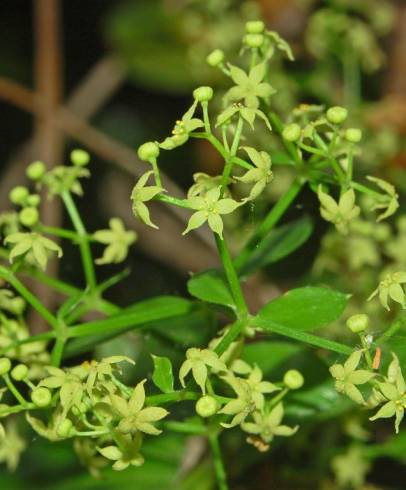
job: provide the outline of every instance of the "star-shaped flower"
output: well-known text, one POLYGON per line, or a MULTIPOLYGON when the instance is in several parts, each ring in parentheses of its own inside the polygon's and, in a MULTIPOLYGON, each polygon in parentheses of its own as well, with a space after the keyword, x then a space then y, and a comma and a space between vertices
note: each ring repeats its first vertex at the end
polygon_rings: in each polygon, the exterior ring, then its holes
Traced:
POLYGON ((354 401, 359 404, 365 404, 364 398, 356 385, 360 385, 369 382, 375 375, 375 373, 362 369, 358 370, 356 369, 361 359, 362 353, 361 349, 353 352, 343 365, 337 364, 332 365, 329 370, 331 374, 336 380, 335 387, 338 392, 345 394, 354 401))
POLYGON ((153 170, 151 170, 142 175, 134 187, 132 191, 131 197, 132 203, 132 209, 135 215, 142 221, 149 226, 155 228, 159 228, 151 222, 150 217, 149 211, 147 207, 144 203, 151 200, 158 194, 159 194, 165 190, 158 186, 146 186, 149 176, 154 173, 153 170))
POLYGON ((186 352, 186 359, 181 366, 179 372, 179 378, 183 387, 185 387, 184 379, 190 371, 192 371, 193 377, 201 389, 204 395, 206 392, 206 382, 208 375, 208 367, 216 370, 217 371, 226 371, 227 368, 223 361, 221 361, 216 353, 209 349, 190 348, 186 352))
POLYGON ((404 416, 404 412, 406 407, 406 384, 402 374, 398 358, 393 352, 393 360, 390 365, 389 364, 387 382, 378 383, 378 389, 387 401, 374 416, 369 419, 372 421, 381 418, 389 418, 395 416, 395 430, 397 434, 399 431, 399 426, 404 416))
POLYGON ((269 154, 263 151, 258 152, 256 149, 249 147, 242 147, 248 154, 256 168, 249 170, 241 177, 236 177, 236 179, 248 184, 255 183, 250 192, 248 200, 253 200, 260 195, 268 183, 270 183, 273 179, 273 173, 271 169, 272 162, 269 154))
POLYGON ((148 407, 144 408, 145 396, 144 383, 147 381, 144 379, 135 387, 129 401, 115 394, 110 395, 111 402, 114 409, 117 414, 121 419, 116 430, 124 434, 133 434, 138 431, 153 435, 159 435, 162 431, 156 428, 153 423, 158 421, 167 416, 168 412, 164 409, 160 407, 148 407))
POLYGON ((203 225, 207 221, 210 228, 222 238, 223 226, 221 215, 231 213, 242 204, 230 198, 220 198, 221 191, 219 187, 209 190, 204 196, 189 197, 187 201, 191 208, 197 211, 190 218, 186 229, 184 230, 183 235, 203 225))
POLYGON ((7 236, 4 241, 6 244, 11 243, 13 246, 10 252, 9 257, 10 262, 13 262, 16 257, 26 255, 28 261, 34 263, 44 270, 46 269, 48 259, 51 252, 55 252, 59 258, 63 253, 61 248, 51 240, 35 232, 27 233, 22 233, 18 232, 7 236))
MULTIPOLYGON (((202 172, 198 172, 193 175, 193 179, 195 183, 189 188, 187 196, 189 198, 199 196, 203 197, 208 191, 219 187, 221 183, 222 177, 221 175, 215 176, 211 176, 207 174, 202 172)), ((228 197, 230 196, 228 189, 225 189, 225 196, 228 197)), ((230 178, 228 184, 232 182, 230 178)))
POLYGON ((252 389, 247 380, 234 376, 225 376, 221 378, 234 390, 238 397, 228 402, 218 413, 228 415, 232 415, 233 417, 230 423, 221 423, 222 426, 226 428, 231 428, 241 424, 249 414, 256 410, 256 406, 252 396, 252 389))
POLYGON ((250 125, 251 129, 254 129, 254 123, 257 116, 261 118, 265 123, 270 132, 272 131, 272 127, 266 115, 262 111, 257 108, 247 107, 240 103, 236 103, 227 107, 218 115, 216 123, 216 127, 218 127, 228 123, 236 114, 239 114, 245 122, 246 122, 250 125))
POLYGON ((336 227, 339 232, 345 235, 348 233, 348 228, 350 221, 357 217, 360 213, 360 208, 355 205, 355 194, 352 188, 341 195, 338 203, 329 195, 322 190, 321 184, 318 189, 318 197, 321 204, 320 212, 322 217, 327 221, 332 222, 336 227))
POLYGON ((198 101, 196 99, 195 101, 186 113, 183 115, 181 120, 176 121, 176 125, 172 131, 172 136, 168 137, 161 143, 159 145, 162 149, 171 150, 186 143, 189 138, 189 134, 195 130, 199 128, 205 126, 202 120, 197 118, 193 118, 194 113, 196 109, 198 101))
POLYGON ((274 436, 284 436, 286 437, 291 436, 297 432, 299 426, 291 427, 281 424, 284 413, 283 403, 278 403, 269 413, 266 411, 256 411, 252 413, 253 422, 242 422, 241 427, 244 431, 254 435, 259 435, 264 442, 268 444, 273 440, 274 436))
POLYGON ((389 298, 398 303, 405 309, 405 293, 403 289, 402 284, 406 283, 406 272, 396 272, 391 274, 387 274, 385 278, 381 281, 376 289, 372 293, 369 297, 368 301, 378 295, 381 303, 383 307, 389 311, 390 309, 388 302, 389 298))
POLYGON ((93 235, 94 239, 99 242, 107 245, 104 251, 103 256, 95 261, 98 264, 106 264, 122 262, 127 256, 129 246, 135 241, 137 236, 135 232, 125 230, 122 220, 118 218, 111 218, 109 222, 110 229, 97 230, 93 235))
POLYGON ((275 93, 275 91, 270 84, 263 81, 266 74, 267 63, 263 62, 262 63, 255 65, 248 74, 240 68, 230 64, 229 65, 230 76, 235 84, 235 86, 228 90, 224 98, 228 102, 244 100, 244 103, 247 107, 256 109, 259 105, 259 98, 266 98, 275 93))
POLYGON ((96 382, 99 381, 104 382, 107 377, 111 377, 116 364, 118 364, 124 361, 135 364, 133 360, 125 356, 111 356, 106 358, 105 358, 98 362, 98 361, 93 360, 89 362, 85 361, 81 366, 85 370, 87 378, 86 383, 86 390, 90 395, 96 382))
POLYGON ((387 218, 395 213, 399 207, 398 197, 399 197, 394 186, 382 179, 377 178, 372 176, 367 176, 367 179, 374 183, 381 189, 386 193, 385 200, 384 202, 379 202, 374 205, 372 209, 374 210, 379 209, 385 209, 385 211, 378 216, 377 221, 381 221, 387 218))
POLYGON ((134 437, 127 435, 118 434, 116 437, 118 443, 120 443, 120 447, 112 445, 101 448, 98 448, 99 453, 108 459, 114 461, 113 468, 114 470, 119 471, 126 469, 129 465, 136 466, 140 466, 144 463, 144 459, 139 452, 142 444, 142 437, 140 433, 136 433, 134 437))

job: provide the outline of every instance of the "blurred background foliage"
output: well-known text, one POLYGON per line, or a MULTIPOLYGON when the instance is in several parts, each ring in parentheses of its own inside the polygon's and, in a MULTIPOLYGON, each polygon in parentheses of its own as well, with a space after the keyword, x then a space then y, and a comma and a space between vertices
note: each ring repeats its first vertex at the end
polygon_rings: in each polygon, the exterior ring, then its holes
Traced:
MULTIPOLYGON (((261 18, 290 42, 297 63, 280 58, 271 63, 270 81, 278 91, 273 102, 284 123, 292 116, 306 120, 308 108, 298 104, 346 105, 351 110, 351 124, 364 130, 364 149, 357 162, 358 175, 376 174, 395 183, 403 199, 406 192, 406 88, 405 69, 406 47, 406 6, 402 0, 147 0, 87 1, 56 2, 60 8, 59 35, 59 75, 48 85, 61 95, 56 104, 66 103, 86 76, 97 73, 91 93, 80 99, 80 104, 94 108, 81 117, 109 140, 95 140, 85 127, 59 141, 55 154, 61 161, 71 148, 81 145, 93 153, 92 178, 86 185, 86 199, 79 204, 91 230, 104 227, 109 215, 122 216, 129 227, 136 227, 140 240, 127 261, 132 273, 111 295, 112 300, 123 305, 158 294, 186 295, 185 280, 190 272, 216 265, 212 247, 205 240, 173 238, 181 225, 157 206, 162 235, 141 228, 131 217, 129 195, 134 178, 124 171, 126 157, 144 140, 161 139, 190 102, 190 91, 201 84, 216 87, 219 105, 225 79, 204 61, 213 48, 223 48, 230 60, 237 56, 246 20, 261 18), (98 63, 105 63, 105 71, 97 72, 98 63)), ((243 355, 249 362, 257 362, 267 375, 277 376, 291 366, 303 371, 307 387, 291 396, 289 416, 300 420, 301 431, 286 443, 277 441, 269 454, 261 454, 243 443, 241 435, 231 432, 223 441, 233 489, 328 490, 338 489, 401 490, 405 488, 406 432, 393 438, 391 428, 383 421, 373 433, 367 430, 366 415, 336 393, 327 368, 336 359, 291 343, 271 338, 250 344, 243 355)), ((315 233, 295 253, 268 267, 246 285, 253 311, 284 289, 306 283, 328 284, 353 294, 349 314, 365 310, 365 300, 377 282, 382 271, 406 267, 406 227, 404 218, 385 226, 365 221, 343 238, 320 221, 315 193, 306 188, 284 220, 288 222, 307 213, 315 233)), ((24 443, 16 418, 7 440, 0 445, 1 489, 117 489, 121 488, 203 490, 214 489, 209 456, 201 439, 168 434, 145 444, 146 465, 117 474, 107 470, 101 479, 92 478, 80 464, 68 444, 47 444, 26 433, 24 443)), ((0 128, 2 208, 10 188, 22 179, 26 161, 44 157, 39 146, 27 144, 38 136, 41 114, 31 115, 15 107, 25 102, 4 81, 40 89, 39 57, 48 55, 38 51, 36 9, 41 0, 1 0, 0 91, 1 111, 0 128)), ((145 337, 129 334, 100 345, 94 355, 125 354, 138 360, 136 368, 124 374, 131 380, 151 373, 150 353, 171 356, 179 365, 185 346, 205 345, 214 330, 211 310, 169 323, 152 325, 145 337)), ((228 221, 229 234, 236 249, 292 179, 283 149, 265 132, 256 136, 278 165, 273 186, 246 214, 228 221)), ((162 156, 163 170, 184 190, 190 185, 194 171, 216 174, 221 163, 205 144, 195 140, 186 147, 162 156)), ((78 258, 67 250, 60 274, 75 284, 78 258)), ((326 333, 332 338, 354 341, 338 322, 326 333)), ((367 303, 376 331, 383 327, 381 313, 367 303)), ((406 332, 391 341, 398 346, 406 332)), ((406 348, 397 352, 406 363, 406 348)), ((63 215, 49 218, 64 221, 63 215)))

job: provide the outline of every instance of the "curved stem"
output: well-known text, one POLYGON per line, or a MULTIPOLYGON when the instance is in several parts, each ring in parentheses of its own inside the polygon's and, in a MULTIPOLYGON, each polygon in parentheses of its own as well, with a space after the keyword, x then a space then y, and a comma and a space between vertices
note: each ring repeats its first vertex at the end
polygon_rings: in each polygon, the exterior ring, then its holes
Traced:
POLYGON ((64 191, 61 196, 76 231, 80 239, 79 245, 86 282, 90 289, 93 290, 96 286, 96 279, 92 256, 87 233, 72 197, 68 191, 64 191))
POLYGON ((212 453, 215 472, 219 490, 228 490, 227 478, 224 466, 217 434, 209 433, 208 438, 212 453))

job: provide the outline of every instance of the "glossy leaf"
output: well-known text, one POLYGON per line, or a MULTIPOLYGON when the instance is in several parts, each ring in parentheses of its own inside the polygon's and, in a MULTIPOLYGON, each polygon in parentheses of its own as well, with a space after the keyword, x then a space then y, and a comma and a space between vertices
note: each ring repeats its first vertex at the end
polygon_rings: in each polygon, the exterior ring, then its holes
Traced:
POLYGON ((256 325, 261 324, 262 328, 272 330, 272 324, 290 328, 299 331, 311 331, 330 324, 339 318, 345 309, 347 302, 347 295, 342 293, 328 288, 309 286, 292 290, 272 301, 262 308, 254 321, 256 325))
POLYGON ((189 293, 199 299, 210 303, 219 304, 230 308, 235 309, 234 301, 230 292, 220 272, 215 270, 209 270, 202 273, 196 274, 189 280, 187 285, 189 293))
POLYGON ((161 357, 152 355, 154 366, 154 371, 152 377, 154 384, 164 393, 174 392, 174 380, 172 366, 170 359, 166 357, 161 357))

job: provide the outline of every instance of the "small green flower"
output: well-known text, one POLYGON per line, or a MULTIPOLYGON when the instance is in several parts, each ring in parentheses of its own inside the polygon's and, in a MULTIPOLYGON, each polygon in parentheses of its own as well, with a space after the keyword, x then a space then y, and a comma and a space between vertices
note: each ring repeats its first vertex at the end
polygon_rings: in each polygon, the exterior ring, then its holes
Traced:
MULTIPOLYGON (((198 172, 193 175, 193 179, 195 183, 189 188, 187 196, 189 198, 198 196, 203 197, 208 191, 219 187, 221 183, 222 177, 221 175, 217 176, 211 176, 207 174, 202 172, 198 172)), ((227 188, 226 188, 224 193, 226 197, 230 197, 230 194, 227 188)), ((229 178, 228 184, 234 182, 229 178)))
POLYGON ((260 195, 268 183, 270 183, 273 179, 273 173, 271 169, 272 162, 269 154, 263 151, 258 152, 256 149, 249 147, 242 147, 248 154, 251 160, 254 164, 256 168, 249 170, 241 177, 236 177, 236 179, 244 183, 253 183, 255 184, 250 191, 249 200, 253 200, 260 195))
POLYGON ((361 359, 362 351, 358 349, 358 351, 353 352, 344 364, 345 365, 337 364, 332 365, 329 370, 331 374, 336 380, 335 387, 338 392, 345 394, 354 401, 359 404, 365 404, 364 398, 356 385, 364 384, 371 380, 376 375, 368 370, 356 369, 361 359))
POLYGON ((183 387, 185 387, 184 379, 191 370, 194 379, 201 389, 204 395, 206 392, 206 382, 208 375, 208 367, 216 370, 217 371, 226 371, 227 369, 226 365, 222 362, 214 351, 207 349, 190 348, 186 352, 186 359, 181 366, 179 372, 179 379, 183 387))
POLYGON ((83 193, 82 186, 78 179, 82 178, 86 178, 90 176, 90 173, 88 169, 81 166, 56 166, 51 170, 44 174, 40 181, 48 188, 49 195, 52 196, 61 194, 66 191, 71 192, 82 197, 83 193))
POLYGON ((406 283, 406 272, 396 272, 391 274, 387 274, 385 278, 381 281, 376 289, 372 293, 369 297, 368 301, 372 299, 377 295, 379 296, 379 300, 383 307, 389 311, 390 309, 388 302, 389 298, 398 303, 404 308, 406 307, 405 302, 405 293, 403 289, 402 284, 406 283))
POLYGON ((194 197, 190 197, 187 201, 191 208, 197 211, 190 218, 186 229, 184 230, 183 235, 203 225, 207 221, 209 226, 213 232, 217 233, 222 238, 223 226, 221 215, 231 213, 242 204, 230 198, 220 198, 220 186, 207 192, 204 197, 198 196, 194 197))
POLYGON ((161 143, 159 145, 162 149, 171 150, 177 147, 182 145, 187 142, 189 138, 189 134, 195 130, 204 126, 203 120, 197 118, 193 118, 197 105, 198 101, 196 99, 193 104, 183 116, 181 120, 176 121, 175 127, 172 131, 172 136, 168 137, 161 143))
POLYGON ((392 352, 393 359, 388 369, 388 381, 377 384, 379 390, 387 401, 370 420, 372 421, 381 418, 390 418, 395 416, 395 430, 397 434, 399 431, 399 426, 404 416, 404 412, 406 407, 406 384, 402 374, 398 359, 396 355, 392 352))
POLYGON ((287 57, 290 61, 294 61, 294 57, 291 49, 290 46, 277 32, 273 31, 266 31, 266 35, 271 41, 273 45, 271 49, 272 49, 273 52, 275 46, 278 50, 279 50, 285 53, 287 57))
POLYGON ((225 376, 221 378, 234 390, 237 395, 237 397, 226 404, 218 413, 228 415, 232 415, 233 417, 230 423, 221 423, 222 426, 226 428, 231 428, 241 424, 246 419, 248 415, 256 410, 256 406, 252 396, 252 391, 251 387, 245 379, 234 376, 225 376))
POLYGON ((130 245, 135 242, 137 236, 134 231, 126 231, 120 218, 111 218, 109 222, 110 229, 98 230, 93 235, 94 239, 99 242, 107 245, 104 251, 103 256, 95 261, 98 264, 109 264, 122 262, 127 256, 130 245))
POLYGON ((399 207, 398 197, 399 197, 394 186, 382 179, 370 176, 367 176, 367 179, 374 183, 381 189, 386 193, 385 202, 378 202, 373 206, 372 210, 380 209, 384 209, 386 210, 377 217, 377 222, 381 221, 389 217, 395 213, 399 207))
POLYGON ((22 233, 18 232, 7 236, 4 242, 7 244, 11 243, 13 246, 10 252, 9 257, 10 262, 13 262, 16 257, 27 255, 27 259, 30 263, 32 261, 45 271, 50 252, 55 252, 59 258, 63 253, 61 248, 51 240, 37 233, 22 233))
POLYGON ((260 436, 263 441, 268 444, 272 441, 275 436, 282 436, 287 437, 291 436, 297 432, 299 426, 291 427, 281 424, 284 413, 283 403, 279 403, 268 413, 266 410, 262 412, 256 411, 252 413, 253 422, 243 422, 241 425, 242 430, 251 434, 260 436))
POLYGON ((216 127, 222 126, 230 121, 236 114, 240 115, 242 119, 250 125, 251 129, 254 129, 254 123, 257 116, 262 119, 265 123, 270 132, 272 131, 272 127, 266 115, 262 111, 257 108, 250 107, 246 107, 239 103, 237 104, 233 104, 225 108, 218 116, 216 122, 216 127))
POLYGON ((263 81, 265 77, 267 66, 265 62, 263 62, 253 67, 248 74, 240 68, 233 65, 229 64, 230 75, 236 86, 229 89, 224 98, 226 103, 244 100, 244 104, 249 108, 257 109, 259 105, 259 98, 267 98, 272 95, 275 91, 270 84, 263 81))
POLYGON ((360 208, 355 205, 355 194, 352 188, 341 195, 338 203, 329 195, 322 190, 321 184, 318 188, 318 197, 321 204, 320 212, 322 217, 326 220, 334 224, 339 232, 346 235, 348 232, 349 222, 360 215, 360 208))
POLYGON ((27 446, 26 442, 20 435, 17 429, 17 419, 9 419, 6 424, 5 433, 0 434, 0 462, 6 464, 9 471, 14 471, 17 467, 22 453, 27 446))
POLYGON ((81 366, 85 370, 87 378, 86 383, 86 390, 90 395, 97 381, 105 382, 107 377, 112 377, 114 368, 115 365, 125 361, 131 364, 135 364, 133 360, 125 356, 111 356, 106 358, 105 358, 98 362, 98 361, 93 360, 89 362, 84 362, 81 366))
POLYGON ((127 435, 117 435, 117 440, 120 444, 120 448, 112 445, 101 448, 98 448, 99 453, 107 459, 114 461, 112 468, 117 471, 125 470, 129 465, 139 467, 144 463, 144 459, 139 452, 141 448, 142 440, 141 434, 137 433, 134 437, 127 435))
POLYGON ((145 392, 144 385, 147 379, 144 379, 135 387, 129 401, 115 394, 110 394, 110 398, 113 408, 121 419, 117 427, 118 431, 124 434, 133 434, 138 431, 153 435, 159 435, 162 431, 156 428, 153 423, 160 420, 168 415, 168 411, 160 407, 148 407, 144 408, 145 398, 145 392))
POLYGON ((47 377, 40 381, 39 386, 51 389, 59 389, 59 395, 60 403, 63 409, 63 414, 65 417, 71 408, 80 406, 85 390, 85 386, 82 379, 79 375, 79 370, 73 370, 67 371, 51 366, 47 366, 46 369, 51 376, 47 377))
POLYGON ((134 187, 131 194, 132 206, 133 213, 142 221, 147 225, 157 229, 158 227, 150 221, 150 216, 149 211, 147 207, 144 203, 153 199, 157 195, 165 191, 164 189, 158 186, 146 186, 149 176, 154 173, 153 170, 151 170, 142 175, 134 187))
POLYGON ((345 454, 339 454, 332 459, 331 465, 336 477, 337 481, 341 488, 352 488, 356 489, 367 488, 363 486, 367 474, 370 468, 371 464, 366 458, 360 447, 351 446, 345 454))

